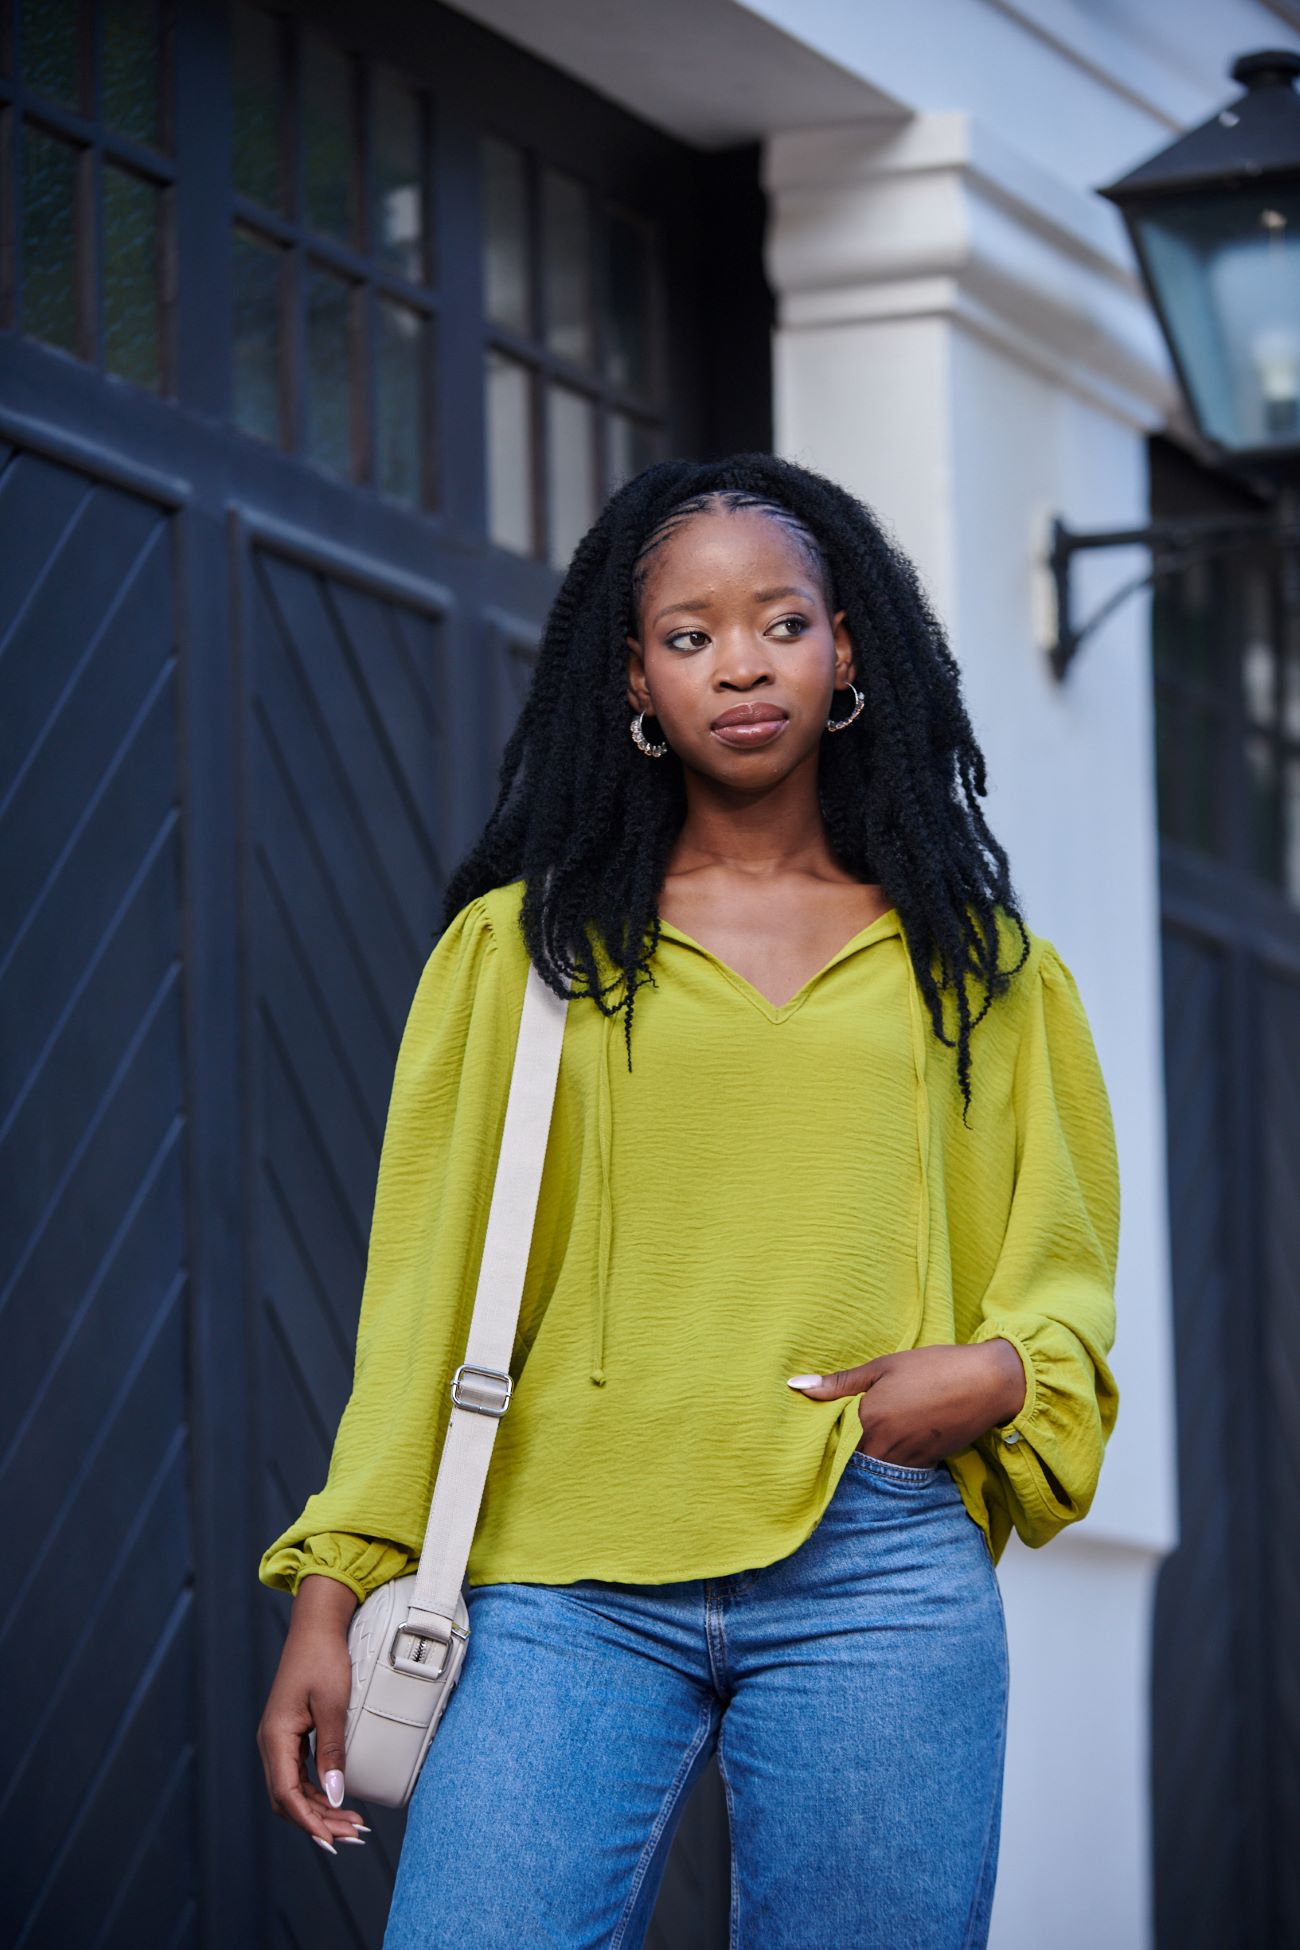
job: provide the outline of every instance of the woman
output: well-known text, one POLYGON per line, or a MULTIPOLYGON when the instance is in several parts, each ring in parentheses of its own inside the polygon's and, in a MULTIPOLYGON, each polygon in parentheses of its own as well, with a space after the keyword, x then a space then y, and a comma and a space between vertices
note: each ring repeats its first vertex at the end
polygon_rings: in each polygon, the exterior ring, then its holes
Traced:
POLYGON ((618 492, 578 549, 556 599, 485 833, 456 873, 401 1043, 379 1173, 353 1384, 324 1487, 262 1557, 261 1581, 295 1592, 290 1633, 258 1734, 273 1805, 323 1847, 364 1837, 343 1780, 347 1621, 357 1602, 417 1555, 470 1311, 529 957, 571 1001, 511 1375, 468 1567, 471 1649, 411 1801, 384 1946, 639 1945, 685 1795, 715 1749, 732 1822, 732 1942, 753 1950, 821 1950, 833 1943, 954 1950, 986 1943, 998 1845, 1007 1693, 1007 1649, 995 1565, 1011 1529, 1036 1546, 1088 1511, 1118 1404, 1110 1351, 1120 1192, 1109 1100, 1071 971, 1021 917, 1003 851, 979 811, 986 778, 949 647, 911 566, 860 502, 813 472, 762 454, 715 464, 657 463, 618 492), (304 1748, 314 1726, 325 1794, 308 1781, 304 1748))

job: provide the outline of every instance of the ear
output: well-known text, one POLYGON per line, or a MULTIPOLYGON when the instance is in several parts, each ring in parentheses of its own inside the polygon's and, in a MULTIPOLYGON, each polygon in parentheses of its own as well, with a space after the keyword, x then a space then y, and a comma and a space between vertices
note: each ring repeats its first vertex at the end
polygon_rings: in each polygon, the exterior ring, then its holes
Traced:
POLYGON ((628 649, 628 701, 634 711, 652 713, 652 702, 645 677, 643 652, 637 639, 630 634, 625 638, 628 649))
POLYGON ((845 689, 855 680, 856 672, 853 644, 845 622, 846 612, 840 610, 832 620, 832 628, 835 657, 835 689, 845 689))

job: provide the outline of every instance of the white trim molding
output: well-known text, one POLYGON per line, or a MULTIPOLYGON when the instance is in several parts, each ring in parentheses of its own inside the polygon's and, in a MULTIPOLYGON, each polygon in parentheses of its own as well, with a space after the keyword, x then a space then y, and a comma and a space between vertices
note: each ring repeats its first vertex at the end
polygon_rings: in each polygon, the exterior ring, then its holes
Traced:
POLYGON ((927 317, 951 318, 1056 385, 1064 386, 1138 430, 1163 425, 1178 409, 1178 392, 1164 344, 1142 291, 1117 211, 1041 171, 961 110, 777 134, 765 144, 764 183, 772 204, 765 261, 783 330, 927 317))

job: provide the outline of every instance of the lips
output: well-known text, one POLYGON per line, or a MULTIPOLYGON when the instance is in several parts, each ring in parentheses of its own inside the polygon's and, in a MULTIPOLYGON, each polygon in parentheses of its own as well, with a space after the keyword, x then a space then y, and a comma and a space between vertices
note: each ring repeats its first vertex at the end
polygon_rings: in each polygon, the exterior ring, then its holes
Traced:
POLYGON ((784 720, 788 714, 774 705, 752 704, 733 707, 713 720, 711 728, 715 730, 734 725, 742 725, 784 720))

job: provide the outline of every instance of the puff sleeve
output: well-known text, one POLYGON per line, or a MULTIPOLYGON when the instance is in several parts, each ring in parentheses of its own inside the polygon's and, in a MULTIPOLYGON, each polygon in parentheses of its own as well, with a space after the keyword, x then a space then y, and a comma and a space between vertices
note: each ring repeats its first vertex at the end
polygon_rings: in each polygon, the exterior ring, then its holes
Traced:
POLYGON ((387 1581, 415 1566, 410 1553, 386 1540, 359 1537, 340 1532, 325 1532, 306 1538, 300 1546, 289 1545, 268 1553, 261 1580, 274 1586, 283 1586, 296 1595, 303 1578, 313 1574, 327 1575, 345 1584, 362 1602, 387 1581))
POLYGON ((992 1462, 1005 1488, 1016 1533, 1035 1548, 1086 1515, 1094 1496, 1107 1440, 1117 1417, 1119 1393, 1107 1359, 1113 1344, 1120 1203, 1117 1151, 1109 1099, 1089 1024, 1074 976, 1050 942, 1045 939, 1016 1060, 1012 1091, 1016 1126, 1016 1169, 1009 1218, 996 1266, 983 1295, 975 1343, 1003 1337, 1016 1346, 1025 1370, 1027 1393, 1015 1419, 989 1431, 976 1444, 992 1462))
POLYGON ((309 1570, 337 1577, 363 1597, 419 1557, 440 1446, 450 1416, 449 1379, 464 1354, 495 1166, 522 1003, 522 987, 503 978, 502 957, 482 898, 469 903, 444 930, 424 966, 400 1041, 380 1154, 357 1332, 351 1391, 336 1431, 325 1483, 260 1558, 259 1582, 292 1593, 309 1570))

